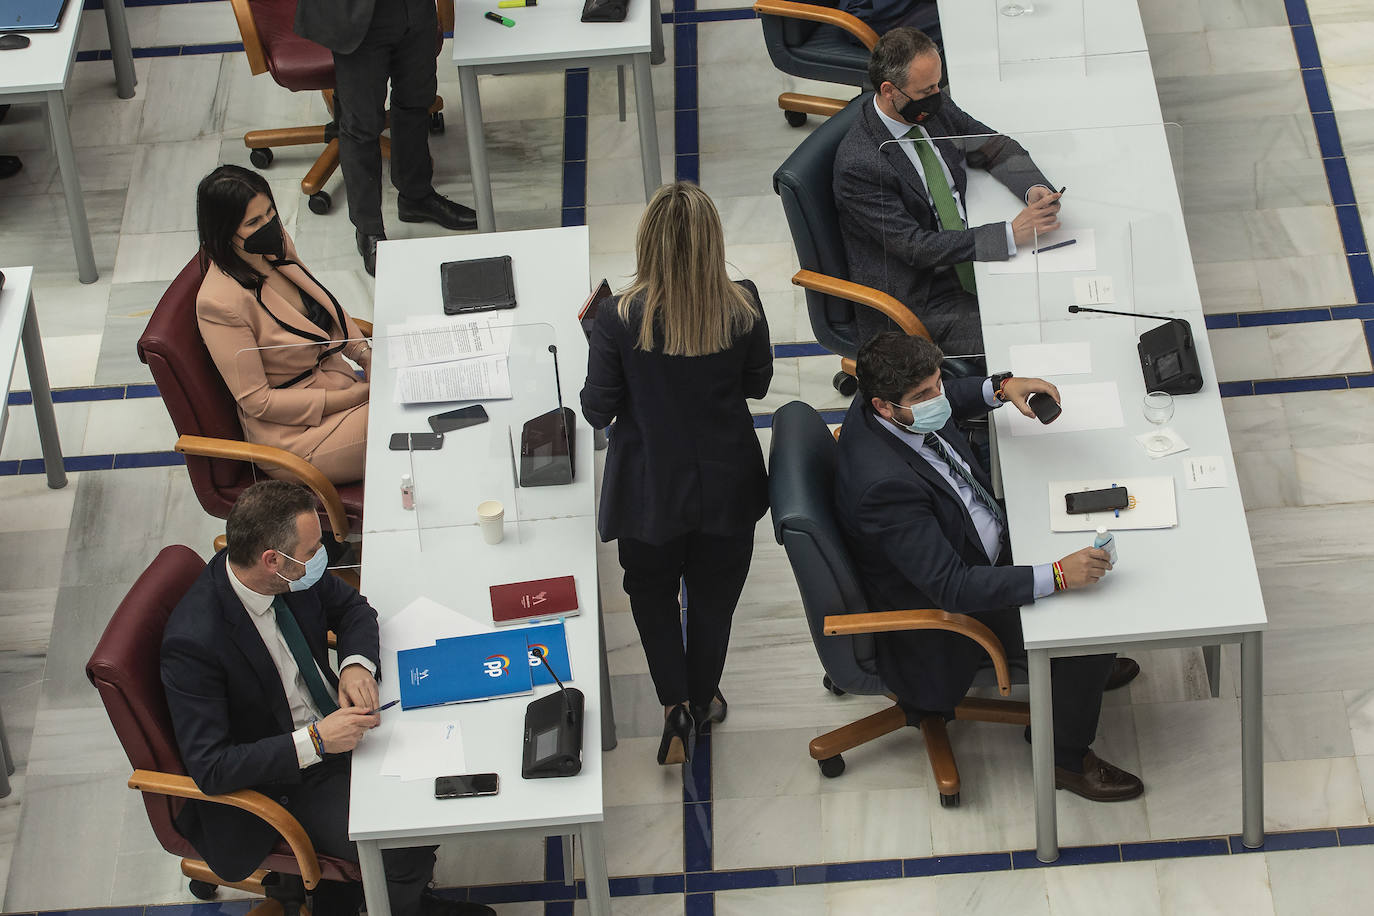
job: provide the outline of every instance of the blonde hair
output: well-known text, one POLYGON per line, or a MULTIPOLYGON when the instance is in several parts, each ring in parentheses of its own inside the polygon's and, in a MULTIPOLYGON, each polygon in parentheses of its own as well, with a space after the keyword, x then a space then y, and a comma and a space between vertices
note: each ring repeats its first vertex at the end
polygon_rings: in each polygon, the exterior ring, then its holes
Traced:
POLYGON ((636 275, 631 285, 622 291, 618 309, 622 321, 629 322, 633 303, 642 305, 637 349, 654 350, 656 328, 662 330, 664 355, 701 356, 727 349, 736 337, 748 331, 761 316, 751 294, 728 278, 725 265, 723 232, 717 211, 708 194, 689 182, 675 182, 661 187, 649 202, 639 224, 636 242, 636 275))

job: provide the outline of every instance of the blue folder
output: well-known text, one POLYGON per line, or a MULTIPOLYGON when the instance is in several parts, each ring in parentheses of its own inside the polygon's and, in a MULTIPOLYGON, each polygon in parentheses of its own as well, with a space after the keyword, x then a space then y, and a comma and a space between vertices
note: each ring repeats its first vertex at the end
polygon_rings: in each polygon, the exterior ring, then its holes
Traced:
POLYGON ((520 631, 500 631, 442 640, 433 646, 397 651, 401 706, 408 709, 449 703, 487 699, 531 692, 533 683, 527 661, 527 645, 520 631))
POLYGON ((67 0, 3 0, 0 4, 0 32, 31 32, 54 31, 59 28, 67 0))
MULTIPOLYGON (((537 645, 543 648, 548 663, 564 682, 569 682, 572 678, 563 620, 548 624, 508 629, 500 633, 517 635, 525 642, 527 649, 537 645)), ((554 679, 549 672, 531 653, 527 655, 533 685, 554 684, 554 679)), ((460 641, 472 637, 454 637, 438 640, 438 645, 460 641)))

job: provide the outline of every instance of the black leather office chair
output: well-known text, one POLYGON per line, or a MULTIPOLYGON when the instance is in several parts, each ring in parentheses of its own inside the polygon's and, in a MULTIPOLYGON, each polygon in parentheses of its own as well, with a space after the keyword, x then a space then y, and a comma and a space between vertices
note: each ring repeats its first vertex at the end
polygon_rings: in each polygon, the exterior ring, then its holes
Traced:
MULTIPOLYGON (((804 402, 792 401, 774 413, 769 464, 771 515, 777 540, 784 547, 796 579, 817 653, 826 673, 824 684, 833 694, 889 695, 877 671, 873 633, 898 630, 940 629, 958 633, 979 643, 988 652, 989 662, 974 684, 996 685, 1005 696, 1013 682, 1025 683, 1025 666, 1009 664, 1000 641, 985 625, 970 616, 929 609, 871 612, 833 511, 836 447, 834 436, 816 411, 804 402)), ((844 770, 843 752, 909 725, 920 725, 943 807, 956 807, 961 799, 959 774, 942 715, 930 714, 913 723, 895 702, 890 707, 811 740, 809 751, 826 777, 838 777, 844 770)), ((953 712, 956 719, 1028 725, 1030 708, 1024 702, 966 697, 953 712)))

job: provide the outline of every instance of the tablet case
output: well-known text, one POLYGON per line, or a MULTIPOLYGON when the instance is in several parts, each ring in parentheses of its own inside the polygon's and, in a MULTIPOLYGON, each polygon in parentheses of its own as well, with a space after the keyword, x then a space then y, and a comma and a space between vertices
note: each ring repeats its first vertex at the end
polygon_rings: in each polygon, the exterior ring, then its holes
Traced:
POLYGON ((445 314, 451 315, 514 308, 516 304, 510 255, 498 257, 445 262, 440 265, 442 298, 445 314))

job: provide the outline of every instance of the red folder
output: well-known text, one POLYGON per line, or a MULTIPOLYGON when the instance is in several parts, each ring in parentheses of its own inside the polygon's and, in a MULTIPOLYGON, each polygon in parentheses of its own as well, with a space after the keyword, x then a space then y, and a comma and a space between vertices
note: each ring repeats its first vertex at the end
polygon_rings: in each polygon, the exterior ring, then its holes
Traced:
POLYGON ((579 611, 574 576, 563 576, 554 578, 491 586, 490 591, 494 622, 497 626, 523 622, 532 619, 559 616, 573 616, 579 611))

